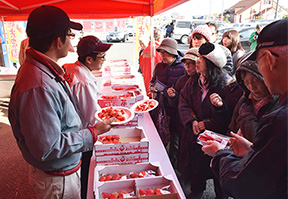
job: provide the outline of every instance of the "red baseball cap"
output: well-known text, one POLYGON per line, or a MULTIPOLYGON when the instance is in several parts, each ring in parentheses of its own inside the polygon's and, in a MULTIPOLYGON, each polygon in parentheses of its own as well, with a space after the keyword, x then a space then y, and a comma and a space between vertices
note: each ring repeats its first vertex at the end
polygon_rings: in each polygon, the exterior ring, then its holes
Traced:
POLYGON ((77 52, 80 58, 86 56, 91 53, 94 52, 96 53, 105 52, 110 48, 112 44, 102 43, 101 40, 94 36, 90 35, 90 36, 83 37, 79 42, 77 46, 77 52))

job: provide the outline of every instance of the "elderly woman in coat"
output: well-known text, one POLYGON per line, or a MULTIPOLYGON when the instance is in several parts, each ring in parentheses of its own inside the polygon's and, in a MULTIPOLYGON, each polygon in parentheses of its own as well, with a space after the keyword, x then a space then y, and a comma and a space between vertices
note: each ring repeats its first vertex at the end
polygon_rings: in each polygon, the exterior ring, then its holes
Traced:
POLYGON ((169 135, 167 130, 157 124, 159 113, 164 106, 165 113, 169 118, 170 116, 172 121, 177 113, 177 109, 174 109, 169 106, 168 99, 167 89, 175 86, 178 79, 185 74, 186 70, 184 65, 181 61, 181 55, 177 49, 177 43, 175 39, 169 38, 164 38, 159 47, 156 49, 159 53, 161 58, 161 62, 157 63, 153 72, 152 78, 150 82, 150 92, 156 93, 155 99, 159 101, 158 108, 152 111, 151 114, 153 120, 155 124, 162 141, 165 146, 167 146, 170 140, 170 135, 171 134, 176 133, 173 129, 173 122, 169 122, 171 123, 167 129, 170 129, 170 134, 169 135))
POLYGON ((251 142, 253 142, 255 133, 257 129, 259 120, 262 116, 274 110, 278 107, 279 96, 271 95, 269 91, 264 82, 263 76, 261 74, 258 70, 258 66, 257 62, 245 59, 253 52, 248 52, 242 57, 238 60, 238 64, 236 72, 236 76, 238 84, 243 88, 244 92, 243 96, 239 100, 234 110, 232 119, 228 129, 246 138, 251 142))

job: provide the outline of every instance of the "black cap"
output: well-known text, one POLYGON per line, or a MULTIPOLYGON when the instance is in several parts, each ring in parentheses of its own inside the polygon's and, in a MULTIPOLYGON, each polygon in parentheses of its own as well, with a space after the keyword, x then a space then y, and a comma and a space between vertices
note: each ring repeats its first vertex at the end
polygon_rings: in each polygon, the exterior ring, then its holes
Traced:
POLYGON ((77 52, 79 56, 79 57, 83 57, 93 52, 97 53, 101 52, 105 52, 110 48, 112 44, 102 43, 97 37, 93 36, 85 36, 87 37, 83 37, 79 42, 77 46, 77 52))
POLYGON ((286 19, 278 20, 269 24, 263 28, 258 37, 257 42, 257 46, 255 50, 247 59, 252 60, 256 60, 257 52, 259 49, 267 47, 280 46, 284 45, 288 45, 288 18, 284 18, 286 19))
POLYGON ((33 10, 30 14, 28 18, 26 31, 27 35, 30 39, 34 39, 36 40, 45 38, 56 35, 65 30, 69 28, 77 30, 81 30, 83 28, 81 24, 79 23, 74 22, 70 21, 70 20, 67 14, 61 9, 57 7, 53 6, 46 6, 44 5, 33 10))

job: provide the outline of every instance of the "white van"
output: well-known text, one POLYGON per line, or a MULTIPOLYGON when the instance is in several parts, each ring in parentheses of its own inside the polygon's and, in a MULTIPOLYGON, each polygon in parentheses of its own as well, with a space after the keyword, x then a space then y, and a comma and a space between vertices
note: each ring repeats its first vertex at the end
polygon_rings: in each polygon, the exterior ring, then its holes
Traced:
POLYGON ((188 38, 192 30, 192 22, 187 20, 176 20, 174 27, 174 39, 178 41, 179 41, 184 44, 188 44, 188 38))

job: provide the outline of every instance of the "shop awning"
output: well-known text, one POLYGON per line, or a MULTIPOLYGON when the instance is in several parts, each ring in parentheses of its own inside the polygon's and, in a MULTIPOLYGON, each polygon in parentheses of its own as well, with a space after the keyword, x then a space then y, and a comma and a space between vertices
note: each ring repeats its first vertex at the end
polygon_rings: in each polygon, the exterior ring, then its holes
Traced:
POLYGON ((23 21, 27 20, 28 15, 33 9, 42 5, 51 5, 56 6, 64 10, 68 14, 70 18, 79 19, 96 19, 119 18, 126 18, 134 16, 153 16, 161 13, 170 9, 189 0, 0 0, 0 15, 4 21, 23 21))

